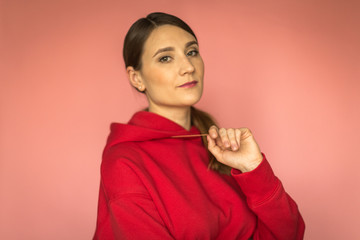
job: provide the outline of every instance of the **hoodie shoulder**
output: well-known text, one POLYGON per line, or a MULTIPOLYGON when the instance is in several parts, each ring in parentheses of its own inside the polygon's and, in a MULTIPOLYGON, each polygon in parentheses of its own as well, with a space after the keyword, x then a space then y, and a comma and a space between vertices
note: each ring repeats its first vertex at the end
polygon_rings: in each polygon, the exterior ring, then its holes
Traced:
POLYGON ((126 143, 121 143, 112 148, 108 151, 104 153, 101 165, 101 176, 102 186, 104 189, 105 193, 110 200, 115 199, 119 197, 123 194, 132 193, 142 193, 146 194, 141 178, 138 174, 145 172, 143 168, 142 159, 139 153, 136 149, 138 148, 137 144, 132 142, 124 142, 126 143))
POLYGON ((112 123, 110 127, 110 132, 105 149, 105 151, 112 147, 121 143, 130 142, 142 142, 152 140, 157 140, 161 139, 170 138, 173 136, 198 134, 201 132, 194 126, 188 131, 181 126, 174 122, 164 117, 154 113, 141 111, 134 114, 133 116, 127 124, 119 123, 112 123))
POLYGON ((139 145, 135 142, 122 142, 110 147, 106 147, 104 150, 102 157, 102 165, 112 165, 121 162, 132 165, 135 164, 137 165, 140 164, 141 158, 141 152, 140 154, 141 149, 139 145))

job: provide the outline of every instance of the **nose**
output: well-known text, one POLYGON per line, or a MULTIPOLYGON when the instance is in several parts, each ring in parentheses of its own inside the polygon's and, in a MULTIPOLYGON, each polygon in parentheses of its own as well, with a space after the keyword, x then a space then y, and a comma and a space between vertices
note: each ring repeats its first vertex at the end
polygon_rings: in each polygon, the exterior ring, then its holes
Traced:
POLYGON ((180 75, 184 75, 186 74, 193 73, 195 70, 195 68, 191 61, 188 57, 184 56, 184 57, 181 62, 180 69, 180 75))

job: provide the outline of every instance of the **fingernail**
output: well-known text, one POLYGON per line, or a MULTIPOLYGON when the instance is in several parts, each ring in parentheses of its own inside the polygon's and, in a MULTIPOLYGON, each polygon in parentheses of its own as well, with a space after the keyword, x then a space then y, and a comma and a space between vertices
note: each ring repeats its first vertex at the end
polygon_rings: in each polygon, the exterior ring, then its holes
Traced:
POLYGON ((237 146, 236 145, 232 145, 232 149, 235 150, 237 150, 237 146))

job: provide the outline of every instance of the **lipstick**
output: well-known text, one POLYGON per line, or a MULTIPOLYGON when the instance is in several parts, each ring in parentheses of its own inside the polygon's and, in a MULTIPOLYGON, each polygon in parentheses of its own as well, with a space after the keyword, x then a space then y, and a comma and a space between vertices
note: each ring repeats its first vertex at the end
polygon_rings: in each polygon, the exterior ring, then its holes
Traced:
POLYGON ((193 80, 195 81, 188 82, 184 84, 179 86, 179 87, 188 88, 194 87, 198 82, 199 81, 193 80))

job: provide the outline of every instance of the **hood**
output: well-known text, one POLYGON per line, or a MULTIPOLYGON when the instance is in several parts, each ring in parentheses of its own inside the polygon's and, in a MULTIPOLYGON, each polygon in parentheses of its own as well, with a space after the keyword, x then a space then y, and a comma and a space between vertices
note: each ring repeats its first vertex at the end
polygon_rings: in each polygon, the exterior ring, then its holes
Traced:
POLYGON ((116 144, 123 142, 143 141, 147 141, 168 138, 175 136, 187 135, 200 134, 200 131, 193 125, 189 131, 178 124, 164 117, 154 113, 145 111, 139 111, 133 115, 133 116, 127 124, 117 123, 112 123, 110 127, 111 131, 107 141, 106 149, 107 149, 116 144))

